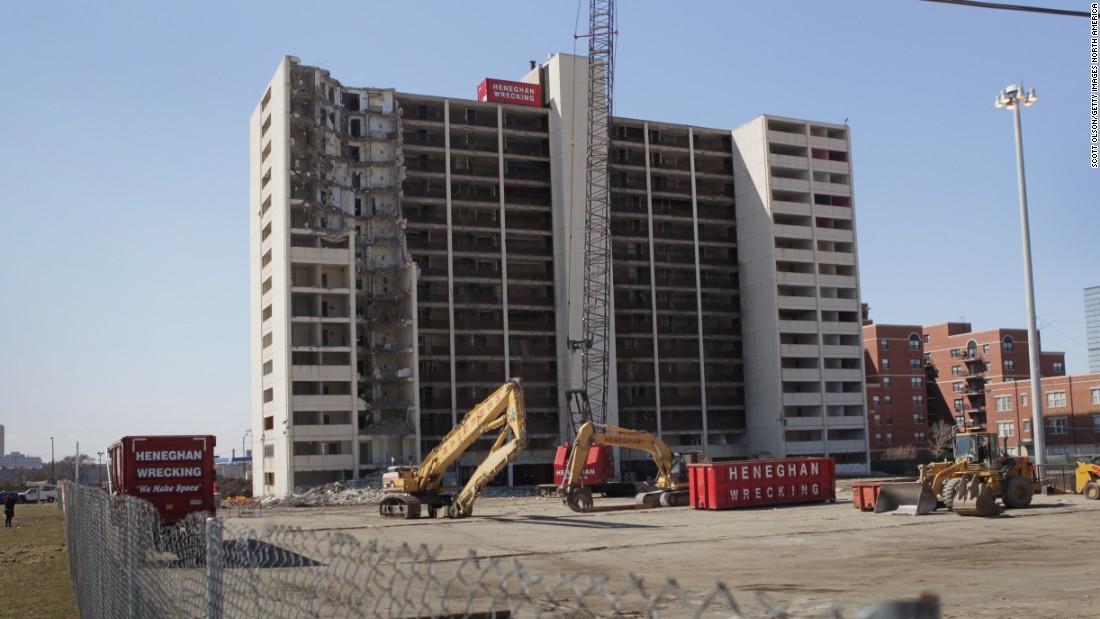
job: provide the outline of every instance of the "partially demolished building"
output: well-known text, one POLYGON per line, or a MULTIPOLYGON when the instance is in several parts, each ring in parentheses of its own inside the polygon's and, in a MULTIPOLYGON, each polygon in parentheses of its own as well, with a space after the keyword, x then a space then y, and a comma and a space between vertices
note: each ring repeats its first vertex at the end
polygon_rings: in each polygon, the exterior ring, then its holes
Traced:
MULTIPOLYGON (((477 402, 510 377, 524 378, 529 445, 508 473, 511 483, 549 482, 555 445, 567 438, 565 389, 580 385, 580 358, 567 344, 581 335, 587 71, 585 58, 556 53, 517 82, 485 81, 479 101, 343 86, 324 70, 285 57, 251 118, 251 327, 254 493, 282 496, 299 487, 362 478, 392 463, 417 462, 477 402)), ((763 116, 735 131, 613 118, 611 163, 614 334, 608 423, 659 432, 674 449, 703 450, 721 458, 832 454, 840 471, 866 468, 866 452, 858 294, 846 127, 763 116)), ((625 472, 645 475, 644 455, 622 452, 625 472)), ((477 464, 476 446, 465 464, 477 464)))

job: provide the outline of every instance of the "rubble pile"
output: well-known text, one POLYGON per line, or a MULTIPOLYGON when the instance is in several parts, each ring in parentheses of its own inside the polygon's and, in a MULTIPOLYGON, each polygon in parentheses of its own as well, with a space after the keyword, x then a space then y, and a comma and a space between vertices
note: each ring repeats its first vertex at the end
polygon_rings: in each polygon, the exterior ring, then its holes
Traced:
MULTIPOLYGON (((378 475, 372 479, 364 479, 354 484, 346 484, 334 482, 321 486, 308 489, 301 489, 297 492, 284 498, 267 497, 262 500, 263 507, 315 507, 378 504, 384 496, 378 475)), ((534 486, 489 486, 482 494, 482 498, 514 498, 535 496, 534 486)))

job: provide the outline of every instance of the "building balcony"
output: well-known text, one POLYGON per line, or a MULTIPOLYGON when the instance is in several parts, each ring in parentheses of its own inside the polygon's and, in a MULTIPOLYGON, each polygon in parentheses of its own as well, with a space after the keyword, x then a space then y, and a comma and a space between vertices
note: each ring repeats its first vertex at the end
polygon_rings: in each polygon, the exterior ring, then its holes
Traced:
POLYGON ((352 410, 352 395, 295 395, 291 397, 291 405, 294 410, 337 411, 347 411, 352 410))
POLYGON ((812 208, 810 204, 777 200, 772 200, 771 204, 773 214, 791 215, 800 216, 810 216, 812 213, 812 208))
POLYGON ((855 357, 862 358, 863 354, 862 346, 825 345, 821 347, 823 356, 838 357, 855 357))
POLYGON ((821 371, 823 379, 827 381, 836 381, 861 382, 864 378, 862 369, 825 369, 821 371))
POLYGON ((819 136, 810 136, 808 145, 814 148, 843 152, 847 153, 848 149, 847 140, 838 138, 831 138, 819 136))
POLYGON ((351 259, 349 249, 345 248, 335 249, 329 249, 298 247, 290 247, 290 258, 292 263, 303 264, 344 265, 348 265, 351 259))
POLYGON ((820 370, 815 368, 811 369, 785 368, 781 370, 781 380, 786 381, 799 381, 803 382, 820 381, 822 376, 820 370))
POLYGON ((768 159, 769 164, 773 166, 781 166, 791 168, 806 170, 809 166, 809 159, 803 156, 780 155, 769 152, 768 159))
POLYGON ((818 251, 817 258, 818 262, 843 265, 855 265, 855 257, 854 253, 844 252, 818 251))
POLYGON ((809 239, 813 237, 814 233, 814 228, 810 226, 803 226, 780 224, 775 224, 773 227, 774 236, 780 238, 809 239))
POLYGON ((812 273, 798 273, 794 272, 776 271, 776 280, 778 284, 813 286, 816 282, 816 276, 812 273))
POLYGON ((292 380, 316 380, 339 381, 349 381, 353 379, 352 368, 346 365, 342 366, 292 365, 291 376, 292 380))
POLYGON ((778 320, 779 331, 782 333, 818 333, 820 323, 816 321, 786 320, 778 320))
POLYGON ((783 420, 785 428, 792 429, 822 428, 825 423, 824 418, 820 416, 797 417, 785 416, 783 420))
POLYGON ((807 145, 807 135, 800 133, 791 133, 782 131, 768 130, 766 133, 766 138, 769 143, 803 146, 807 145))
POLYGON ((819 355, 820 346, 814 345, 780 344, 780 352, 781 356, 798 357, 815 357, 819 355))
POLYGON ((864 397, 861 392, 836 392, 832 393, 824 393, 822 402, 827 405, 861 405, 865 404, 864 397))
POLYGON ((796 393, 784 392, 782 395, 782 406, 805 406, 820 405, 822 401, 822 393, 796 393))
POLYGON ((295 471, 338 470, 346 470, 355 468, 354 459, 354 454, 341 454, 337 455, 325 455, 293 456, 292 465, 295 471))
POLYGON ((355 434, 354 427, 350 424, 331 424, 327 425, 295 425, 293 431, 293 435, 295 439, 302 439, 325 440, 336 441, 350 437, 355 434))
POLYGON ((813 263, 816 259, 813 250, 805 249, 776 248, 775 253, 776 259, 797 262, 813 263))

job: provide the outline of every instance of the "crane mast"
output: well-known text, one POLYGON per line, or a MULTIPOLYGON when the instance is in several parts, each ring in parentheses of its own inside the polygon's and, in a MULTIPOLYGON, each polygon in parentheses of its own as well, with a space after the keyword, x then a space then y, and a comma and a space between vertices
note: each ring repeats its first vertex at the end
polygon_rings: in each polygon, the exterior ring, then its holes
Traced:
POLYGON ((572 425, 574 432, 585 422, 590 420, 602 425, 607 422, 610 347, 611 269, 609 164, 614 64, 613 38, 615 34, 614 0, 590 0, 590 14, 588 40, 588 122, 586 160, 586 189, 583 305, 582 323, 584 339, 574 346, 583 350, 582 373, 591 413, 573 412, 572 425))

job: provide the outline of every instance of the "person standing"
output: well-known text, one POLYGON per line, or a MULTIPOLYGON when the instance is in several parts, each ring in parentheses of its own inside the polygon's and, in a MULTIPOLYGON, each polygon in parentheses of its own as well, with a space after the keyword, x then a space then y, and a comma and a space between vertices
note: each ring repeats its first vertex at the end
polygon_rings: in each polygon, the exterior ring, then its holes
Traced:
POLYGON ((5 525, 7 527, 11 527, 13 518, 14 518, 15 506, 16 501, 14 495, 8 494, 5 498, 4 503, 5 525))

